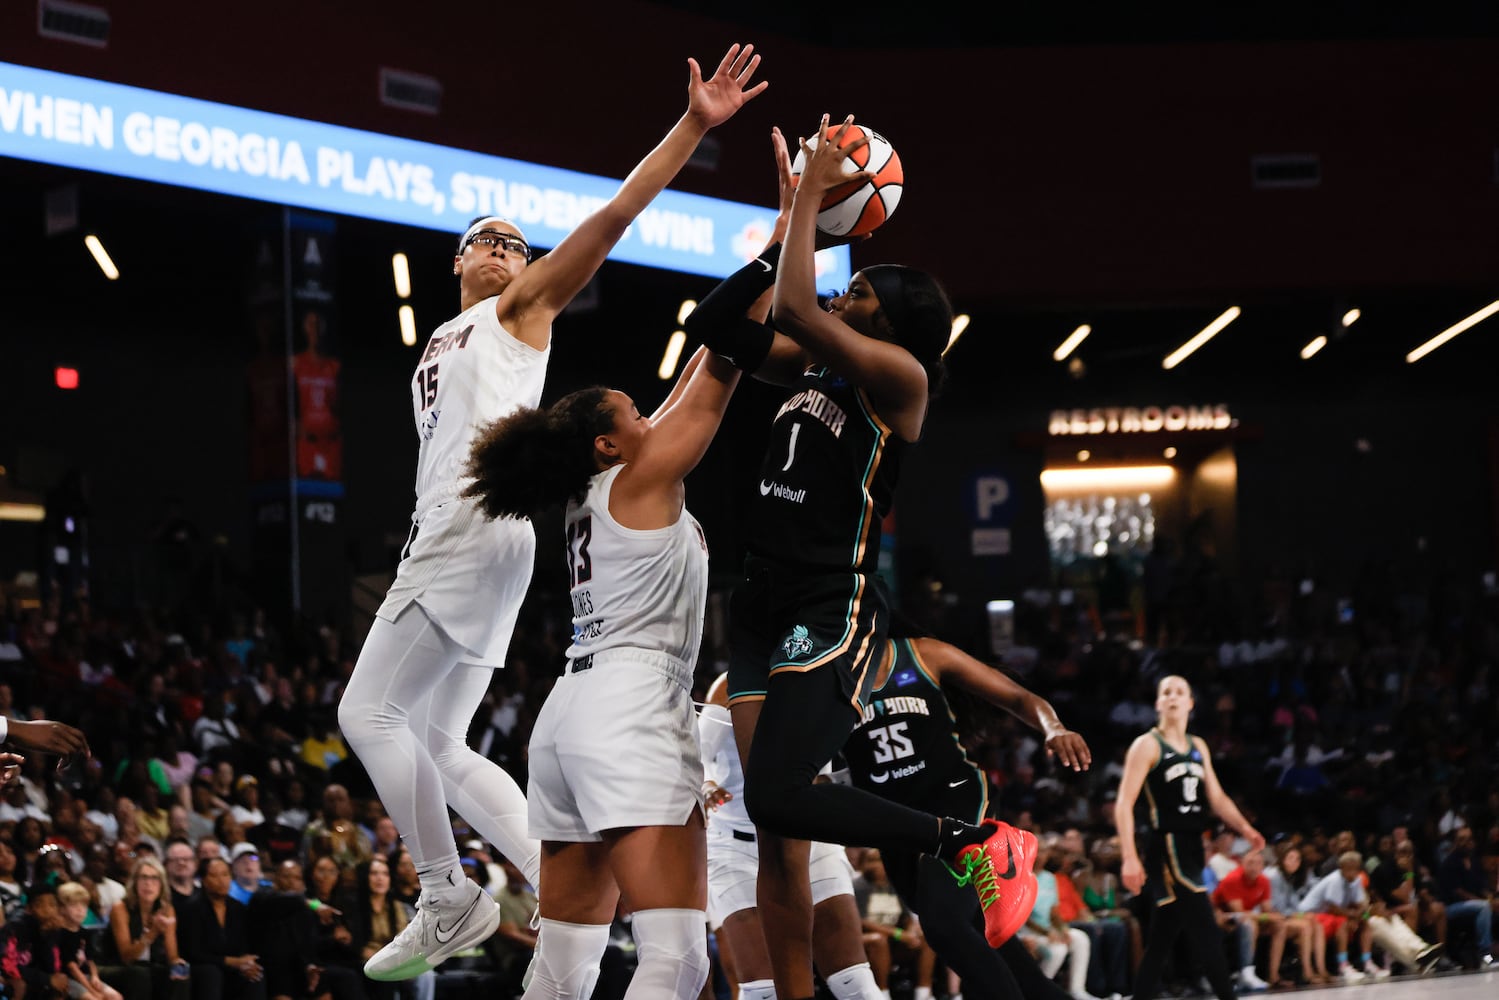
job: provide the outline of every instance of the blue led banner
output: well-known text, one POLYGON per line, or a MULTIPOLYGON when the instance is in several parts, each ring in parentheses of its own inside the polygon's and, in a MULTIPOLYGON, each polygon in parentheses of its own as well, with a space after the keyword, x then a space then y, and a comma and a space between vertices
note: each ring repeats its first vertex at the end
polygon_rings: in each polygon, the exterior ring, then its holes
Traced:
MULTIPOLYGON (((0 62, 0 155, 310 209, 457 233, 477 214, 497 214, 516 220, 536 246, 551 247, 618 189, 617 180, 411 140, 0 62)), ((773 209, 666 190, 637 219, 610 257, 623 262, 717 277, 737 269, 762 247, 774 220, 773 209)), ((819 254, 819 287, 844 287, 850 275, 850 253, 845 246, 819 254)))

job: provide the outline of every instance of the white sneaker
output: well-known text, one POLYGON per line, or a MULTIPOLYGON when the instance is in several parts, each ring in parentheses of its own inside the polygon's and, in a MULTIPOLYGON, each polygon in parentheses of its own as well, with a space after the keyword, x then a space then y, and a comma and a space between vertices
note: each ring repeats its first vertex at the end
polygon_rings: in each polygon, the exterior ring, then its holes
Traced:
POLYGON ((1390 968, 1382 967, 1371 962, 1368 971, 1368 975, 1375 981, 1382 981, 1388 979, 1392 976, 1392 971, 1390 968))
POLYGON ((1344 984, 1355 984, 1364 982, 1366 977, 1364 972, 1354 968, 1350 965, 1345 965, 1338 972, 1338 977, 1344 984))
POLYGON ((1263 992, 1269 990, 1269 984, 1258 977, 1254 970, 1247 968, 1239 972, 1239 983, 1242 989, 1248 992, 1263 992))
POLYGON ((417 912, 405 929, 364 965, 365 976, 378 981, 398 981, 411 979, 433 969, 455 954, 480 945, 492 935, 499 925, 501 916, 498 904, 474 882, 469 881, 460 903, 444 904, 433 899, 424 891, 417 905, 417 912))

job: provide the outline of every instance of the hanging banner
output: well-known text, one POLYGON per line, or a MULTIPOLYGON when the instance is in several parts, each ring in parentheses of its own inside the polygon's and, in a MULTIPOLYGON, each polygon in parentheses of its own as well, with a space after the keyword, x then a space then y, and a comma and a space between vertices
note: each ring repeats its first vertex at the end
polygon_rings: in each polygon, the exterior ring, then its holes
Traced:
MULTIPOLYGON (((0 62, 0 155, 215 192, 323 212, 362 217, 454 233, 462 232, 474 216, 493 213, 516 221, 535 247, 552 247, 618 190, 618 180, 396 137, 0 62)), ((611 260, 715 277, 731 274, 760 251, 773 226, 775 209, 666 190, 641 213, 610 255, 611 260)), ((818 287, 845 287, 851 275, 851 254, 845 245, 818 254, 818 287)))

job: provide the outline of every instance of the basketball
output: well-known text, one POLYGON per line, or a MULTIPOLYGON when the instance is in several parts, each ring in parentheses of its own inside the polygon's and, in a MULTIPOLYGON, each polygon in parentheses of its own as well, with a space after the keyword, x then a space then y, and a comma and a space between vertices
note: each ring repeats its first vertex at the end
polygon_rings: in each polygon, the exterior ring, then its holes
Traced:
MULTIPOLYGON (((859 236, 874 231, 893 214, 900 200, 903 189, 903 170, 899 157, 890 142, 872 129, 852 123, 845 131, 839 148, 865 136, 869 138, 868 144, 854 151, 843 163, 844 172, 851 173, 866 169, 875 175, 867 182, 851 182, 831 189, 822 200, 817 226, 823 233, 835 236, 859 236)), ((805 164, 805 153, 799 149, 792 166, 793 182, 798 180, 805 164)), ((814 135, 807 144, 816 148, 818 140, 814 135)), ((837 135, 837 129, 830 124, 829 135, 837 135)))

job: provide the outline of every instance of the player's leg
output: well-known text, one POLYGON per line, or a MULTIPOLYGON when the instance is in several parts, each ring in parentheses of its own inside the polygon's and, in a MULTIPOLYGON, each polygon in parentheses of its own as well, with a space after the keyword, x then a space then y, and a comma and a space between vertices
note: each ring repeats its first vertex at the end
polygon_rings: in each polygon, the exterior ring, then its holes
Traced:
POLYGON ((619 891, 613 876, 608 847, 602 842, 567 842, 543 841, 540 859, 540 878, 550 889, 538 899, 542 937, 546 945, 538 950, 534 975, 524 994, 525 1000, 588 1000, 599 977, 599 964, 608 944, 610 926, 618 907, 619 891))
POLYGON ((611 869, 632 917, 632 927, 637 946, 638 964, 626 994, 627 1000, 661 999, 695 1000, 710 970, 705 931, 707 882, 705 833, 702 814, 696 809, 682 826, 647 826, 624 830, 605 831, 611 869), (671 858, 670 864, 661 865, 661 858, 671 858))
POLYGON ((512 776, 467 744, 467 732, 493 677, 493 669, 460 662, 440 690, 431 692, 419 710, 412 713, 414 730, 423 734, 429 751, 441 775, 446 800, 467 822, 520 869, 532 886, 540 887, 540 843, 527 834, 526 796, 512 776))

